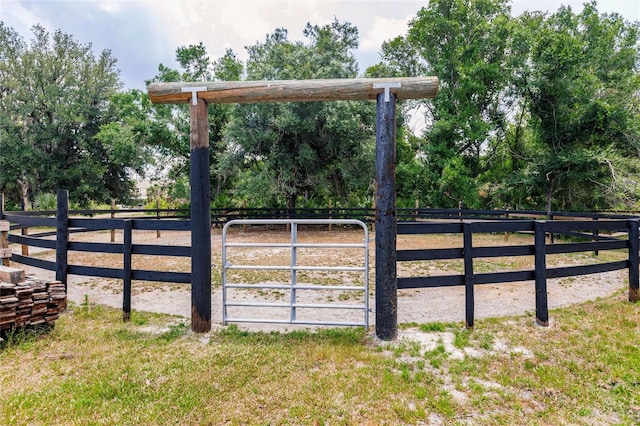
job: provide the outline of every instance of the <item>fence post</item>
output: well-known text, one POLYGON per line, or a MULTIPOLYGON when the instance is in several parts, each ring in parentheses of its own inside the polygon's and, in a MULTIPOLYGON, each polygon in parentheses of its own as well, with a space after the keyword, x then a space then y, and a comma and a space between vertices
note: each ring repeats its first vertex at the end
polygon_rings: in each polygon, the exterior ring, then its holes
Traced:
MULTIPOLYGON (((553 233, 550 233, 549 236, 550 244, 554 244, 555 240, 555 237, 553 233)), ((548 220, 552 221, 554 218, 553 214, 550 212, 547 213, 548 217, 548 220)))
MULTIPOLYGON (((159 197, 157 197, 156 200, 156 219, 159 220, 160 218, 160 206, 159 197)), ((156 237, 157 239, 161 238, 161 231, 158 229, 157 228, 156 237)))
MULTIPOLYGON (((508 220, 510 219, 510 215, 508 210, 506 210, 505 213, 505 220, 509 221, 508 220)), ((509 239, 509 232, 507 231, 505 231, 504 238, 505 241, 508 241, 509 239)))
MULTIPOLYGON (((111 202, 110 207, 111 207, 110 218, 113 219, 115 218, 115 200, 111 198, 111 202)), ((115 242, 115 230, 113 227, 110 231, 110 242, 113 243, 115 242)))
POLYGON ((209 124, 207 103, 204 99, 196 98, 195 91, 190 106, 190 181, 191 187, 190 198, 191 244, 191 328, 193 332, 203 333, 211 331, 211 212, 209 146, 209 124))
POLYGON ((8 235, 10 228, 10 222, 6 221, 0 219, 0 254, 1 262, 2 266, 10 267, 11 250, 9 247, 8 235))
POLYGON ((376 163, 375 232, 375 272, 376 281, 375 292, 376 314, 376 336, 383 340, 394 340, 397 336, 397 257, 396 244, 397 224, 395 163, 396 165, 396 94, 387 92, 377 94, 376 136, 376 163))
MULTIPOLYGON (((329 220, 333 219, 332 218, 332 200, 329 200, 328 202, 328 206, 329 220)), ((329 230, 331 233, 332 229, 332 224, 330 221, 329 226, 329 230)))
POLYGON ((464 266, 465 294, 465 326, 471 329, 474 325, 474 276, 473 265, 472 230, 472 223, 463 223, 463 244, 464 266))
POLYGON ((64 284, 65 292, 67 292, 68 251, 69 235, 69 190, 59 189, 57 191, 57 200, 56 213, 57 219, 56 242, 56 279, 64 284))
MULTIPOLYGON (((597 237, 599 236, 599 231, 598 229, 594 229, 592 234, 593 234, 594 239, 593 237, 592 241, 598 241, 597 237)), ((597 250, 594 250, 594 256, 598 256, 599 254, 599 250, 595 249, 597 250)), ((592 219, 597 222, 598 220, 597 216, 592 219)))
POLYGON ((123 242, 123 321, 127 323, 130 319, 131 311, 131 295, 132 287, 131 289, 132 271, 132 230, 133 220, 128 219, 124 221, 123 242))
POLYGON ((628 298, 630 302, 638 302, 640 299, 640 275, 639 266, 640 244, 640 237, 639 222, 636 218, 628 221, 629 231, 628 235, 629 241, 629 293, 628 298))
POLYGON ((548 310, 547 289, 546 252, 545 221, 534 221, 535 237, 534 235, 535 247, 535 269, 534 273, 535 279, 536 317, 536 324, 547 327, 549 324, 548 310))
MULTIPOLYGON (((0 229, 0 245, 0 249, 8 250, 9 246, 8 235, 10 228, 10 222, 3 223, 4 217, 4 194, 0 192, 0 229)), ((2 256, 2 266, 10 266, 10 258, 2 256)))
MULTIPOLYGON (((248 219, 247 214, 247 203, 246 199, 244 199, 242 205, 243 203, 242 209, 243 207, 243 219, 248 219)), ((243 232, 246 232, 247 228, 247 224, 245 222, 243 225, 243 232)))
MULTIPOLYGON (((375 197, 372 203, 371 207, 373 211, 373 220, 371 221, 372 227, 371 231, 374 233, 375 233, 375 218, 376 206, 376 202, 375 197)), ((377 182, 376 184, 376 193, 377 191, 377 182)))

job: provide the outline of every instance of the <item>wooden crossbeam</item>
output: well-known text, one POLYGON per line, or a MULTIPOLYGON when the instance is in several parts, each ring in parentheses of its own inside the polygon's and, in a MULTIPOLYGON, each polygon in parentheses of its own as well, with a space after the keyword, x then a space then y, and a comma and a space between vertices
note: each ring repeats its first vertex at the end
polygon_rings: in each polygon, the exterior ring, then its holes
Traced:
POLYGON ((192 98, 194 90, 198 97, 210 103, 245 103, 278 102, 328 101, 345 100, 373 100, 381 93, 394 93, 398 100, 436 98, 439 81, 437 77, 404 77, 398 78, 327 79, 301 80, 222 81, 218 82, 189 82, 151 83, 148 88, 149 97, 154 104, 173 104, 188 103, 192 98))

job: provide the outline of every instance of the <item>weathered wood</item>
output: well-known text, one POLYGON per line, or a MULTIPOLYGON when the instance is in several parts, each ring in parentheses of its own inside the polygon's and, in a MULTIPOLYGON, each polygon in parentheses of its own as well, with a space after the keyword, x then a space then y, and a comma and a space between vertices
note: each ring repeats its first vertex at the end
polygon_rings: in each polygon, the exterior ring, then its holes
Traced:
POLYGON ((4 266, 0 266, 0 281, 4 281, 9 283, 16 284, 25 281, 25 271, 22 269, 15 268, 4 266))
POLYGON ((376 335, 383 340, 394 340, 397 336, 397 252, 396 243, 397 229, 396 196, 396 99, 392 93, 389 100, 385 102, 385 94, 380 93, 377 100, 376 135, 376 164, 375 233, 375 247, 376 289, 375 293, 376 313, 376 335))
POLYGON ((473 328, 474 324, 474 311, 475 307, 474 290, 475 278, 474 276, 473 261, 472 223, 464 223, 463 226, 464 231, 463 236, 464 277, 465 281, 465 326, 468 328, 473 328))
MULTIPOLYGON (((29 256, 29 246, 24 244, 22 245, 21 246, 21 252, 23 256, 29 256)), ((21 229, 21 235, 24 236, 28 236, 29 234, 29 229, 25 227, 21 229)))
POLYGON ((10 259, 12 255, 12 251, 9 247, 8 234, 9 229, 10 231, 10 222, 2 220, 0 220, 0 257, 1 265, 8 267, 10 266, 10 259))
POLYGON ((132 220, 125 220, 123 234, 123 321, 127 322, 130 320, 131 312, 131 293, 132 289, 131 285, 132 279, 132 228, 133 223, 132 220))
POLYGON ((549 326, 548 306, 547 283, 546 252, 545 221, 535 221, 534 225, 535 231, 534 237, 535 245, 535 254, 534 258, 535 270, 535 290, 536 312, 536 321, 539 326, 549 326))
POLYGON ((60 189, 57 192, 57 208, 56 215, 57 219, 56 242, 56 279, 64 284, 65 292, 67 288, 68 258, 69 230, 69 194, 68 190, 60 189))
MULTIPOLYGON (((10 259, 12 256, 12 249, 10 248, 0 248, 0 258, 3 259, 10 259)), ((3 265, 6 266, 10 266, 8 265, 3 265)))
POLYGON ((640 265, 639 259, 640 253, 640 239, 639 220, 629 220, 629 230, 628 234, 629 242, 629 289, 628 300, 631 302, 638 302, 640 299, 640 273, 639 269, 640 265))
POLYGON ((206 87, 206 91, 199 91, 197 95, 209 103, 245 103, 278 102, 328 101, 345 100, 374 100, 381 93, 385 92, 385 88, 373 87, 383 84, 393 85, 399 83, 400 87, 392 87, 388 89, 398 100, 434 98, 437 94, 439 81, 437 77, 409 77, 405 78, 322 79, 308 80, 275 80, 216 82, 197 82, 151 83, 148 88, 149 97, 153 103, 164 104, 188 103, 193 94, 183 88, 206 87))
POLYGON ((208 110, 207 105, 202 99, 197 99, 197 105, 190 104, 190 161, 191 205, 190 209, 191 217, 191 249, 192 253, 191 272, 191 302, 192 306, 191 327, 193 332, 207 332, 211 330, 211 230, 209 156, 208 110))

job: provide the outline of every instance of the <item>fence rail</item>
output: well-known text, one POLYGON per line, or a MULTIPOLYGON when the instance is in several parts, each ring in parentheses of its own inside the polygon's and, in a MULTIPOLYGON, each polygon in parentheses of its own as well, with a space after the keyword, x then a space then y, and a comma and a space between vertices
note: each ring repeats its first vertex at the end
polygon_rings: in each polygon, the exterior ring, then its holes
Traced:
POLYGON ((191 257, 191 247, 167 245, 133 244, 133 230, 190 231, 190 219, 150 219, 132 216, 125 218, 94 218, 68 217, 72 215, 97 214, 95 210, 68 211, 68 199, 61 199, 59 194, 57 212, 0 212, 0 218, 13 224, 13 230, 31 227, 55 228, 55 231, 46 231, 24 235, 9 233, 8 242, 25 246, 56 250, 56 261, 45 260, 34 256, 12 253, 11 260, 21 264, 56 272, 56 278, 63 282, 66 290, 68 274, 86 276, 119 279, 123 280, 123 318, 129 320, 131 309, 131 281, 136 280, 181 283, 191 283, 191 273, 170 271, 132 269, 132 255, 185 257, 191 257), (123 268, 115 268, 68 264, 68 251, 95 253, 122 254, 123 268), (103 231, 106 230, 123 230, 123 243, 82 242, 69 241, 69 234, 81 232, 103 231))
MULTIPOLYGON (((548 323, 546 279, 601 273, 629 268, 629 301, 640 300, 639 241, 638 216, 630 214, 451 209, 397 208, 398 234, 462 234, 464 244, 459 248, 441 248, 397 251, 397 262, 463 259, 464 273, 440 276, 397 277, 397 288, 401 289, 464 285, 466 294, 466 324, 473 326, 474 285, 534 280, 536 296, 536 319, 541 324, 548 323), (628 250, 628 259, 587 265, 547 268, 548 255, 587 252, 598 253, 607 250, 628 250), (473 267, 476 258, 534 256, 534 269, 476 274, 473 267), (528 233, 534 235, 534 244, 516 246, 474 247, 473 236, 482 233, 528 233), (560 243, 554 245, 554 236, 565 237, 560 243)), ((66 283, 66 274, 123 279, 123 316, 128 319, 131 307, 131 280, 185 283, 191 282, 191 273, 132 269, 132 255, 191 257, 191 247, 166 245, 135 244, 131 235, 134 230, 178 231, 190 231, 189 211, 182 209, 144 209, 68 210, 68 200, 58 203, 58 211, 3 211, 0 197, 0 220, 10 221, 12 231, 30 228, 55 228, 35 232, 9 233, 8 242, 23 245, 22 254, 12 254, 11 260, 22 264, 56 272, 56 278, 66 283), (119 254, 123 255, 123 269, 68 264, 68 251, 119 254), (116 230, 123 230, 124 241, 107 243, 69 241, 69 233, 116 230), (24 247, 33 247, 56 250, 56 261, 45 260, 28 254, 24 247)), ((211 210, 212 225, 221 225, 236 219, 280 220, 307 219, 356 219, 372 225, 375 209, 364 208, 289 209, 226 208, 211 210)))
MULTIPOLYGON (((566 212, 550 212, 530 210, 521 211, 503 210, 411 208, 397 208, 397 220, 401 222, 440 219, 450 219, 525 220, 572 220, 581 219, 604 220, 638 218, 640 216, 628 212, 588 213, 566 212)), ((337 207, 315 208, 266 208, 229 207, 225 208, 211 208, 212 225, 220 227, 231 220, 242 219, 270 220, 281 219, 357 219, 369 224, 375 222, 375 209, 367 207, 337 207)), ((113 219, 140 219, 145 216, 157 219, 189 219, 189 209, 150 208, 152 209, 132 208, 121 209, 112 208, 108 209, 92 209, 70 210, 68 214, 78 217, 108 216, 113 219)), ((43 222, 56 216, 56 211, 5 211, 0 213, 15 218, 20 216, 20 224, 13 224, 12 229, 27 227, 45 226, 43 222)))
POLYGON ((638 261, 639 257, 639 219, 614 220, 592 221, 542 221, 526 220, 514 222, 501 221, 491 222, 434 223, 425 222, 398 223, 397 234, 463 234, 463 246, 459 248, 397 250, 397 262, 463 259, 464 273, 449 275, 410 277, 397 277, 397 289, 408 289, 453 286, 465 286, 465 320, 468 327, 472 327, 474 322, 474 285, 535 280, 536 306, 536 321, 542 325, 548 325, 547 279, 592 274, 629 269, 629 301, 637 301, 639 297, 638 261), (604 262, 587 265, 547 268, 547 255, 611 250, 628 249, 627 260, 604 262), (474 273, 474 260, 480 258, 513 257, 534 255, 534 269, 530 270, 484 273, 474 273), (499 233, 503 232, 534 233, 534 244, 515 246, 511 245, 486 247, 474 247, 473 236, 482 233, 499 233), (562 235, 589 241, 576 241, 557 244, 547 244, 546 235, 562 235), (601 231, 606 231, 607 235, 602 235, 601 231))

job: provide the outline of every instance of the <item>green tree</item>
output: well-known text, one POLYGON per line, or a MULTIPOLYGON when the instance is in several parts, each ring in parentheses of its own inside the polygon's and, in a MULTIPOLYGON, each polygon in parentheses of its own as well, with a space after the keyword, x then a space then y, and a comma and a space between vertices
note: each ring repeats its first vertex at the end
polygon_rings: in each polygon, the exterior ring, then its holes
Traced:
POLYGON ((477 206, 481 203, 477 176, 484 171, 483 157, 494 141, 504 137, 507 120, 506 116, 512 105, 503 96, 510 80, 504 70, 509 61, 509 44, 512 21, 507 0, 433 0, 418 12, 416 17, 410 22, 407 35, 384 43, 382 47, 382 58, 385 66, 374 70, 404 76, 427 74, 439 76, 440 88, 437 98, 425 103, 428 126, 424 134, 425 142, 422 147, 421 160, 426 170, 423 174, 423 195, 427 204, 440 207, 457 206, 460 200, 467 206, 477 206))
POLYGON ((128 174, 138 160, 135 153, 123 155, 121 147, 110 145, 117 140, 96 138, 102 127, 110 123, 109 99, 121 87, 115 58, 106 50, 95 56, 90 45, 82 44, 60 31, 50 34, 41 26, 32 27, 34 36, 29 45, 12 29, 0 23, 0 153, 0 188, 10 200, 22 199, 25 206, 34 193, 54 192, 58 188, 69 188, 71 200, 85 206, 93 199, 102 202, 112 197, 130 194, 133 188, 121 182, 129 180, 128 174))
POLYGON ((576 14, 568 7, 561 7, 553 15, 531 14, 524 15, 518 28, 529 41, 529 54, 515 81, 528 116, 532 139, 524 146, 526 158, 524 166, 512 179, 530 187, 529 196, 536 206, 544 205, 547 210, 575 210, 637 207, 640 190, 640 181, 637 176, 640 135, 638 131, 640 79, 639 23, 627 23, 618 15, 599 14, 595 2, 585 4, 582 13, 576 14))
MULTIPOLYGON (((303 103, 247 104, 236 105, 225 133, 227 144, 227 165, 231 168, 244 170, 235 187, 235 196, 266 204, 284 204, 293 209, 299 200, 325 202, 329 199, 345 200, 351 197, 366 197, 373 175, 373 153, 375 105, 369 102, 305 102, 303 103)), ((286 29, 278 28, 261 43, 248 47, 247 80, 337 78, 355 78, 358 70, 353 51, 358 47, 358 30, 352 24, 336 21, 321 27, 308 24, 303 32, 308 42, 290 42, 286 29)))
MULTIPOLYGON (((189 136, 189 109, 187 105, 152 105, 147 110, 152 131, 148 143, 156 152, 156 157, 161 158, 166 170, 164 178, 168 186, 166 194, 180 193, 185 177, 188 182, 190 149, 189 136)), ((181 46, 176 49, 176 58, 182 70, 175 70, 160 64, 157 75, 147 82, 208 81, 235 81, 241 78, 244 67, 232 50, 228 48, 223 56, 212 62, 204 45, 201 41, 198 45, 181 46)), ((221 160, 219 153, 223 151, 222 131, 228 120, 231 106, 226 104, 208 104, 209 120, 211 183, 214 193, 214 198, 221 196, 232 174, 220 164, 221 160)))

